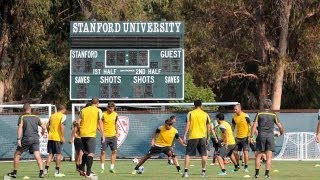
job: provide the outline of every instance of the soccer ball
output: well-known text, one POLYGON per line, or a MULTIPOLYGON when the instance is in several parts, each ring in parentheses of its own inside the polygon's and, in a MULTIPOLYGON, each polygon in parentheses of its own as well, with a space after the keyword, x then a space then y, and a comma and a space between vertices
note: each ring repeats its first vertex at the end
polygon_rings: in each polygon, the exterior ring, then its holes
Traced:
POLYGON ((280 136, 280 132, 278 130, 274 130, 274 135, 275 137, 279 137, 280 136))
POLYGON ((132 160, 134 164, 138 164, 139 162, 140 161, 136 158, 135 158, 132 160))
POLYGON ((138 174, 142 174, 144 171, 144 167, 142 166, 140 166, 138 170, 137 169, 138 174))

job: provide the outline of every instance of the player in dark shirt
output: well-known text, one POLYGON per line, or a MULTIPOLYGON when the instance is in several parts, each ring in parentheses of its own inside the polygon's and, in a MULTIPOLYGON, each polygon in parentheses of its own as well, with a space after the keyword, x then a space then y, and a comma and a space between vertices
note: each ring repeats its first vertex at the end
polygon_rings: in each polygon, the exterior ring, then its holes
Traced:
POLYGON ((23 115, 19 117, 17 135, 17 148, 14 155, 14 168, 12 172, 8 173, 8 176, 15 178, 17 177, 17 169, 18 171, 20 157, 23 152, 29 151, 31 153, 29 154, 34 154, 34 156, 37 161, 40 170, 39 177, 42 178, 44 177, 43 168, 43 162, 40 155, 39 146, 40 142, 39 141, 38 126, 41 126, 42 130, 41 134, 44 134, 46 127, 45 125, 42 125, 39 117, 31 113, 31 106, 29 103, 25 103, 23 107, 25 113, 23 115))
POLYGON ((275 123, 278 127, 281 135, 285 132, 279 120, 277 115, 273 112, 269 111, 272 104, 271 100, 267 99, 264 102, 264 106, 265 110, 261 112, 258 112, 253 123, 250 134, 250 142, 253 142, 253 136, 257 129, 258 129, 258 135, 256 141, 256 157, 255 166, 256 170, 255 174, 255 178, 259 178, 259 170, 261 161, 260 160, 264 152, 266 155, 266 163, 265 178, 270 178, 269 176, 269 172, 271 167, 272 153, 275 149, 274 134, 274 125, 275 123))

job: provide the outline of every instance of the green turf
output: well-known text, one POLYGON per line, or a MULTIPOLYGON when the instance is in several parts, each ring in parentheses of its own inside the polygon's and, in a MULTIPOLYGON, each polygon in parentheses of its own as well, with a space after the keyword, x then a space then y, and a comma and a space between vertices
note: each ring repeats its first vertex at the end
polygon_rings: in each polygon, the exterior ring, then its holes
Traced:
MULTIPOLYGON (((150 180, 159 179, 181 179, 181 175, 178 174, 174 166, 169 166, 166 160, 147 161, 143 166, 145 167, 145 172, 140 175, 132 175, 130 174, 134 166, 132 161, 117 161, 115 166, 116 170, 116 174, 110 174, 107 170, 104 174, 100 174, 100 163, 97 161, 94 162, 93 170, 97 173, 100 180, 103 179, 146 179, 150 180)), ((276 173, 271 172, 272 179, 298 179, 302 180, 309 179, 320 179, 320 167, 315 167, 316 164, 320 162, 312 162, 292 161, 288 162, 280 161, 273 161, 273 170, 276 169, 280 171, 276 173)), ((236 173, 232 173, 231 170, 233 168, 232 164, 227 166, 228 175, 225 177, 218 177, 216 174, 220 172, 220 167, 207 165, 207 178, 220 178, 245 179, 243 176, 248 174, 252 177, 247 179, 252 179, 254 174, 253 162, 251 159, 249 166, 250 173, 246 173, 242 170, 236 173)), ((38 170, 36 162, 21 162, 17 179, 21 179, 25 176, 27 176, 31 179, 36 179, 38 174, 38 170)), ((60 179, 85 179, 79 176, 75 169, 74 163, 70 162, 62 162, 61 172, 65 173, 66 177, 60 179)), ((190 167, 189 174, 191 176, 187 179, 204 179, 200 177, 201 165, 201 161, 190 161, 194 166, 190 167)), ((12 163, 0 162, 0 175, 2 176, 11 171, 12 163)), ((45 179, 56 179, 58 178, 53 178, 54 164, 52 164, 50 168, 48 177, 45 179)), ((260 175, 264 175, 264 167, 262 167, 260 175)), ((109 165, 109 161, 106 165, 106 169, 108 169, 109 165)), ((183 160, 179 162, 183 165, 183 160)))

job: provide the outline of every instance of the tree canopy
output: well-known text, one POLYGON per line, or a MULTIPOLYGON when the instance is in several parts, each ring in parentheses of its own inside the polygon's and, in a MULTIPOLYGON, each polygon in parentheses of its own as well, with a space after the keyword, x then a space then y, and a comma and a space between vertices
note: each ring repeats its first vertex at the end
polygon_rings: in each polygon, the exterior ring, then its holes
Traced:
POLYGON ((320 3, 316 0, 273 0, 267 1, 259 0, 255 1, 233 0, 204 1, 188 0, 98 0, 94 1, 86 0, 71 1, 67 0, 34 0, 30 1, 0 0, 0 103, 32 99, 38 102, 53 103, 69 103, 69 27, 70 21, 82 20, 121 21, 184 21, 186 26, 185 38, 186 94, 186 102, 198 97, 208 101, 239 101, 246 108, 256 109, 260 107, 263 99, 269 98, 274 101, 274 109, 287 108, 318 108, 320 104, 320 48, 320 3))

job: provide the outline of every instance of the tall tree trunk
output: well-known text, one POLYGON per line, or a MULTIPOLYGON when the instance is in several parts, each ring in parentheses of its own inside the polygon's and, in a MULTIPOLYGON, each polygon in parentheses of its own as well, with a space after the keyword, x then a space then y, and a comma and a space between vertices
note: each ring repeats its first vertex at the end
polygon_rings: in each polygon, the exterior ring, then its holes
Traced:
POLYGON ((5 78, 7 70, 9 70, 2 66, 4 66, 3 60, 4 62, 6 55, 6 49, 9 42, 8 43, 9 35, 8 17, 9 9, 9 4, 6 2, 2 2, 2 7, 0 8, 1 12, 0 12, 2 17, 1 19, 1 23, 2 25, 0 31, 0 55, 0 104, 3 104, 5 96, 5 78))
POLYGON ((280 25, 281 31, 280 29, 279 48, 279 55, 275 73, 275 78, 273 88, 273 94, 272 98, 273 104, 272 109, 275 110, 280 110, 281 104, 282 89, 283 85, 284 72, 286 67, 287 57, 288 37, 289 21, 291 8, 292 6, 292 0, 281 0, 279 1, 280 7, 280 25))
MULTIPOLYGON (((267 49, 265 41, 266 43, 265 27, 265 23, 263 19, 263 0, 260 0, 256 2, 255 18, 256 23, 255 26, 255 45, 257 50, 256 54, 257 58, 264 67, 267 63, 267 49)), ((263 109, 263 100, 268 98, 268 89, 269 83, 267 82, 268 76, 269 75, 265 72, 258 72, 259 77, 258 84, 259 82, 258 88, 259 86, 259 109, 263 109)))

